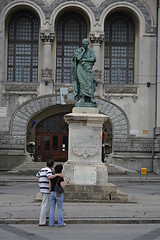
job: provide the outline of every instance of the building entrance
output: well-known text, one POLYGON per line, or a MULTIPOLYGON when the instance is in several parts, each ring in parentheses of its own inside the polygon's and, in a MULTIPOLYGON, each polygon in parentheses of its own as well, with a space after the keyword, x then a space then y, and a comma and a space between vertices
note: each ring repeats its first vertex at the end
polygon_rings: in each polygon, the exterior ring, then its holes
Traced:
POLYGON ((50 158, 52 158, 57 162, 62 162, 67 161, 68 157, 68 126, 64 119, 64 114, 57 114, 59 115, 54 115, 45 119, 37 124, 36 128, 36 132, 35 153, 35 161, 45 161, 50 158))

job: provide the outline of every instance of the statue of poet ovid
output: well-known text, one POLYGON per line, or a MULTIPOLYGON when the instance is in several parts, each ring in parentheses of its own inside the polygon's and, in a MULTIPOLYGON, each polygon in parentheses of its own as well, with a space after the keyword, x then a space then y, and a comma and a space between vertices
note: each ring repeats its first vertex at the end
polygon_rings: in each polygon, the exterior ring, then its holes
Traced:
POLYGON ((93 75, 92 68, 96 61, 96 58, 95 53, 93 49, 88 48, 89 43, 88 39, 83 39, 82 42, 82 47, 79 48, 75 50, 72 60, 73 63, 72 68, 72 76, 74 87, 74 91, 76 103, 75 105, 81 107, 85 106, 90 107, 95 107, 96 103, 94 99, 94 93, 96 89, 96 83, 93 77, 93 75))

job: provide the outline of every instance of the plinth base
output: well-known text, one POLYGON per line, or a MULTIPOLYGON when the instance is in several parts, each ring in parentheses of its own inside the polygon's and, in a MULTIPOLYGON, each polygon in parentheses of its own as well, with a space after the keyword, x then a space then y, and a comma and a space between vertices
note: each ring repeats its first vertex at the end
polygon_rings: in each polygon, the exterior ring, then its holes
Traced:
MULTIPOLYGON (((116 185, 113 185, 112 183, 108 183, 104 186, 88 185, 73 185, 71 184, 67 185, 67 186, 64 191, 64 202, 97 202, 116 203, 124 203, 133 202, 132 200, 128 198, 128 194, 122 192, 117 189, 116 185)), ((36 196, 35 201, 42 201, 42 197, 41 193, 38 193, 36 196)))
POLYGON ((69 125, 69 133, 68 156, 68 160, 65 164, 63 170, 64 178, 70 177, 70 184, 87 185, 105 185, 108 181, 108 174, 107 167, 103 164, 101 160, 102 156, 102 125, 107 119, 106 115, 100 114, 97 108, 75 107, 71 113, 65 115, 65 120, 69 125))
POLYGON ((76 102, 75 105, 75 107, 80 107, 93 108, 97 108, 97 104, 92 102, 76 102))
POLYGON ((117 188, 116 185, 111 184, 113 183, 109 183, 105 186, 87 185, 68 185, 65 190, 64 195, 64 201, 67 202, 114 202, 114 203, 118 202, 125 203, 129 202, 128 195, 128 194, 120 192, 117 188))
POLYGON ((106 185, 108 182, 108 175, 107 166, 103 163, 102 162, 98 163, 91 162, 90 164, 88 163, 78 163, 73 161, 69 161, 69 160, 64 164, 63 173, 65 179, 70 178, 70 184, 85 185, 106 185))

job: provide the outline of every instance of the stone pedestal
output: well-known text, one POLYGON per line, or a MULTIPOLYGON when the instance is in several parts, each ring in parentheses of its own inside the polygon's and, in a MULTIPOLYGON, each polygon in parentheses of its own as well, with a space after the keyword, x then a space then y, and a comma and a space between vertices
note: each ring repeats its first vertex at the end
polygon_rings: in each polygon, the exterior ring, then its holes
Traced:
POLYGON ((104 115, 99 113, 98 109, 96 108, 74 107, 72 113, 65 115, 65 120, 69 125, 69 142, 68 157, 68 161, 64 165, 64 169, 63 173, 65 178, 70 177, 70 184, 83 185, 106 185, 108 182, 108 173, 107 168, 102 161, 102 125, 108 118, 104 115))

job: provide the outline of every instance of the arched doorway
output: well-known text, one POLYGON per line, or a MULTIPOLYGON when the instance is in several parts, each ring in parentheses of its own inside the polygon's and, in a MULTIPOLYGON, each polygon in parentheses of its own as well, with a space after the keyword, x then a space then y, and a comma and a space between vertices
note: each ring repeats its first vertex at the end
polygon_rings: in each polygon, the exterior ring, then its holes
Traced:
POLYGON ((68 126, 67 124, 64 120, 64 115, 66 115, 62 113, 60 114, 54 115, 47 118, 39 122, 36 127, 35 150, 35 161, 45 161, 49 158, 53 158, 56 162, 63 162, 67 160, 68 158, 68 126))

